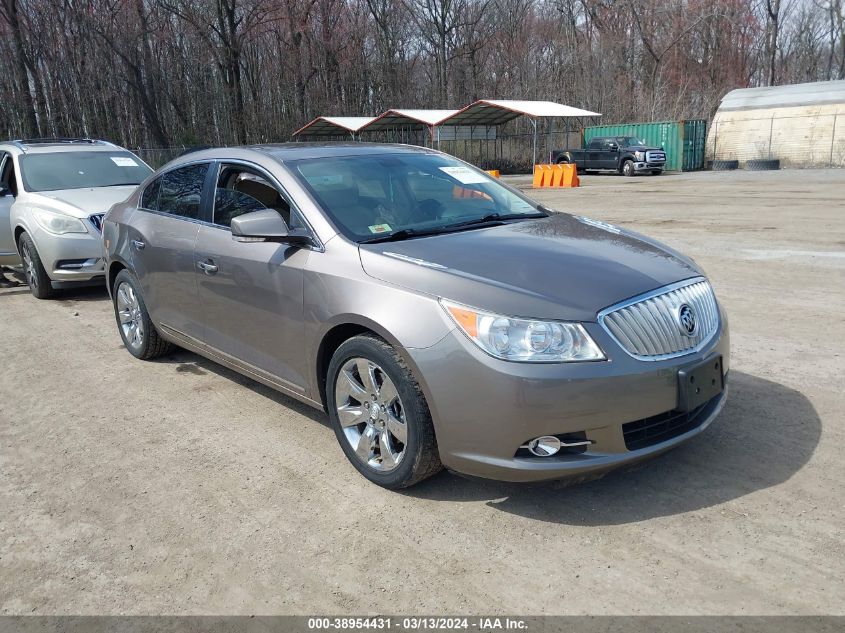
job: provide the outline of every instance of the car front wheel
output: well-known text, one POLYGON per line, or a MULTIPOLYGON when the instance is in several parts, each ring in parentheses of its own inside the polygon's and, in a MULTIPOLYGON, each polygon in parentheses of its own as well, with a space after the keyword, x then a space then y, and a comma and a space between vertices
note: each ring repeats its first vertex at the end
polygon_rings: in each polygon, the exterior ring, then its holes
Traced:
POLYGON ((48 299, 56 296, 56 290, 52 287, 50 279, 44 267, 35 245, 32 239, 27 233, 23 233, 20 238, 19 245, 25 279, 33 296, 39 299, 48 299))
POLYGON ((422 391, 409 368, 393 347, 374 335, 361 335, 348 340, 340 346, 333 356, 328 368, 326 391, 327 409, 338 440, 346 456, 359 472, 372 482, 389 489, 405 488, 433 475, 442 469, 430 413, 422 391))
POLYGON ((112 296, 119 333, 128 351, 137 358, 144 360, 152 359, 170 352, 173 346, 160 335, 151 320, 139 288, 136 278, 126 269, 120 271, 116 277, 112 291, 112 296))

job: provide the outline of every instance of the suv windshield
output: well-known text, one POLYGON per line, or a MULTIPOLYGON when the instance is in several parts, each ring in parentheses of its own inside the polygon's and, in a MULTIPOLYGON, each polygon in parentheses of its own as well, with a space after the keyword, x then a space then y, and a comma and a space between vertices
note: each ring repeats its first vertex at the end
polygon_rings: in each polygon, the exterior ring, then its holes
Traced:
POLYGON ((130 152, 119 151, 95 152, 82 151, 26 154, 20 157, 21 176, 27 191, 34 192, 139 184, 153 171, 130 152))
POLYGON ((357 242, 362 242, 385 238, 431 234, 488 222, 546 215, 527 199, 503 186, 494 178, 453 158, 436 154, 410 153, 387 154, 298 160, 287 163, 292 172, 306 187, 344 235, 357 242))
POLYGON ((628 147, 645 146, 646 144, 643 140, 630 136, 623 137, 617 137, 617 141, 621 147, 628 147))

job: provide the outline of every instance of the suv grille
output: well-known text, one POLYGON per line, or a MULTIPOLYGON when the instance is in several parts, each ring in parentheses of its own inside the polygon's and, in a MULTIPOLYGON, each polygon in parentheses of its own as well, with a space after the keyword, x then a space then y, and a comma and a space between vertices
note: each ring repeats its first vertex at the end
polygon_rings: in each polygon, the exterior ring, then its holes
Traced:
POLYGON ((666 156, 665 152, 661 151, 647 151, 646 158, 647 162, 666 162, 666 156))
POLYGON ((89 216, 89 219, 94 226, 98 230, 96 231, 102 232, 102 224, 105 213, 100 213, 89 216))
POLYGON ((641 360, 661 360, 689 353, 701 348, 716 332, 719 322, 719 313, 715 298, 709 283, 701 278, 670 286, 603 311, 599 315, 599 322, 629 355, 641 360))

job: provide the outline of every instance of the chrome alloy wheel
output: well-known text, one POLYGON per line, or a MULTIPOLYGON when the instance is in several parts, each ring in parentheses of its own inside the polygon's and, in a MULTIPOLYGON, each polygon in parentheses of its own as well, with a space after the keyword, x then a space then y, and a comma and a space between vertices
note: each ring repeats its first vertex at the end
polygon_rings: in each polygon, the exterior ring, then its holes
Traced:
POLYGON ((38 277, 33 258, 28 245, 25 242, 22 246, 22 256, 24 267, 24 271, 27 283, 31 288, 36 289, 38 288, 38 277))
POLYGON ((132 286, 128 283, 124 281, 117 287, 116 297, 119 320, 124 339, 133 349, 138 349, 143 345, 144 339, 144 334, 142 314, 139 300, 132 286))
POLYGON ((377 472, 390 472, 399 465, 404 455, 407 441, 407 427, 404 409, 396 387, 385 371, 372 361, 360 357, 348 360, 339 371, 335 387, 335 403, 340 423, 345 436, 359 459, 377 472))

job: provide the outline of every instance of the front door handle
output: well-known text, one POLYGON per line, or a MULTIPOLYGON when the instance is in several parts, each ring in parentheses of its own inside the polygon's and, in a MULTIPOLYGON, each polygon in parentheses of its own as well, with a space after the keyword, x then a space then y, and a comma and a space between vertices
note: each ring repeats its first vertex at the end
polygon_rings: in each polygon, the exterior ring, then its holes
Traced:
POLYGON ((145 247, 145 242, 138 240, 132 240, 132 244, 134 245, 137 250, 143 250, 145 247))
POLYGON ((208 275, 215 275, 218 271, 218 267, 210 262, 199 262, 198 267, 204 271, 208 275))

